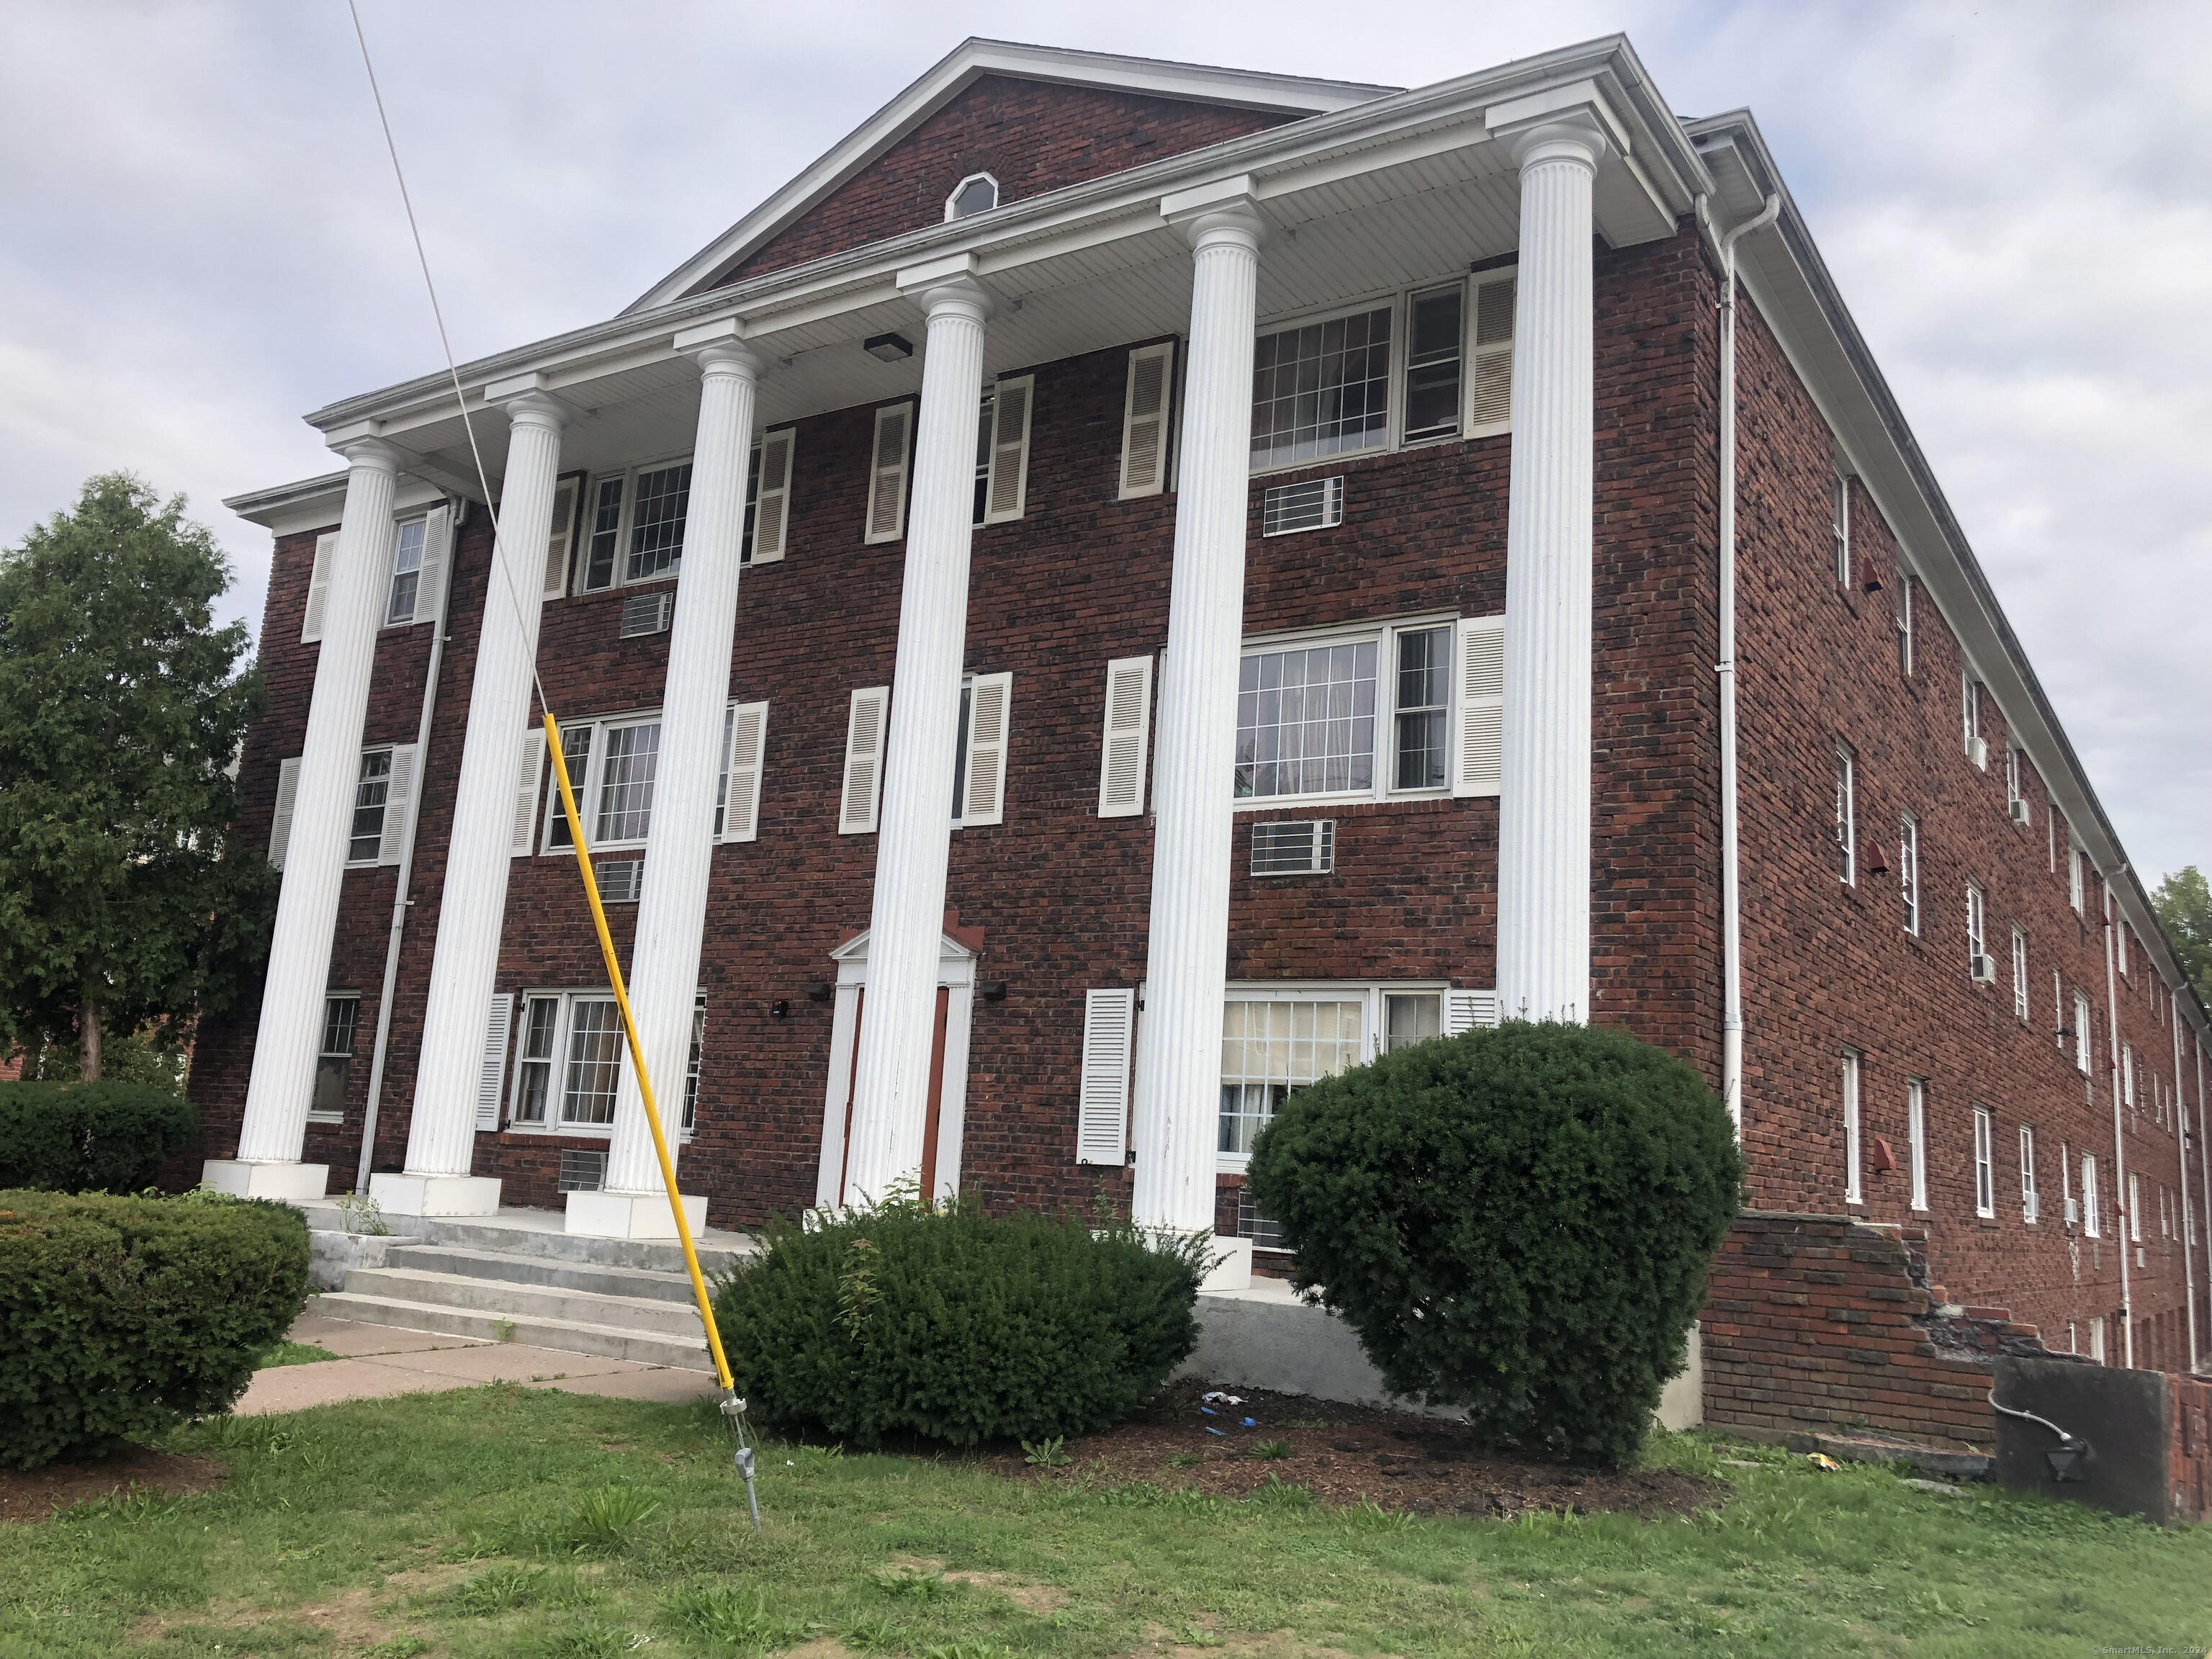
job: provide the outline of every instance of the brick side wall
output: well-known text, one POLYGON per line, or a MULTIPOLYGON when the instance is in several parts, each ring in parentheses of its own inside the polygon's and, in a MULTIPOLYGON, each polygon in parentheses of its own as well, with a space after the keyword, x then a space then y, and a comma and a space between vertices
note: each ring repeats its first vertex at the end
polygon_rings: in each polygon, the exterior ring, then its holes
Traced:
POLYGON ((786 268, 943 222, 945 203, 961 179, 987 172, 997 179, 1003 204, 1285 124, 1295 116, 994 76, 982 76, 743 262, 704 286, 713 287, 786 268))

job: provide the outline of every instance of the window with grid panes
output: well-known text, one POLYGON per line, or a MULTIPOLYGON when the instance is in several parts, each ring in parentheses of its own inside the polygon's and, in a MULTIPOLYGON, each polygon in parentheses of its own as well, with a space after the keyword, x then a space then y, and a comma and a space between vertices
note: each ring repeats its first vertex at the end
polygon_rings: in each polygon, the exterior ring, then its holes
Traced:
POLYGON ((1836 750, 1833 837, 1839 878, 1844 885, 1856 884, 1855 759, 1848 747, 1839 744, 1836 750))
POLYGON ((696 1000, 688 1054, 681 1128, 684 1134, 690 1135, 696 1128, 697 1103, 702 1066, 705 1019, 704 999, 702 994, 696 1000))
POLYGON ((592 488, 585 564, 585 588, 589 591, 674 576, 679 573, 692 467, 687 460, 641 468, 596 480, 592 488))
POLYGON ((1448 784, 1450 684, 1453 630, 1448 627, 1402 630, 1396 635, 1396 763, 1395 787, 1400 789, 1443 788, 1448 784))
POLYGON ((1458 283, 1415 293, 1411 298, 1403 439, 1409 443, 1456 435, 1462 430, 1464 284, 1458 283))
MULTIPOLYGON (((561 749, 580 822, 589 823, 592 810, 591 794, 591 758, 598 728, 590 722, 576 722, 561 727, 561 749)), ((546 791, 548 818, 544 843, 545 851, 572 848, 574 844, 566 812, 559 792, 557 780, 549 779, 546 791)))
POLYGON ((388 803, 393 751, 384 749, 368 751, 362 756, 349 832, 348 861, 354 864, 375 863, 380 854, 388 803))
POLYGON ((1262 334, 1255 343, 1251 465, 1261 469, 1385 447, 1389 441, 1393 306, 1386 306, 1262 334))
POLYGON ((1916 816, 1906 812, 1901 818, 1899 844, 1899 879, 1905 915, 1905 927, 1908 933, 1917 936, 1922 929, 1918 823, 1916 816))
POLYGON ((1443 994, 1438 992, 1388 993, 1384 997, 1383 1051, 1392 1052, 1441 1036, 1443 994))
POLYGON ((1374 781, 1378 643, 1370 640, 1247 653, 1240 666, 1236 792, 1238 799, 1340 793, 1371 789, 1374 781))
POLYGON ((623 1037, 618 1009, 612 998, 580 997, 568 999, 568 1032, 561 1095, 560 1121, 565 1124, 601 1125, 612 1123, 623 1037))
POLYGON ((428 520, 416 518, 399 526, 397 534, 393 572, 387 599, 386 625, 410 623, 415 619, 417 593, 426 544, 428 520))
POLYGON ((1248 1156, 1258 1134, 1289 1094, 1297 1089, 1361 1063, 1364 1058, 1365 998, 1272 1000, 1232 996, 1224 1006, 1218 1151, 1227 1155, 1248 1156))
POLYGON ((660 730, 658 720, 605 728, 601 757, 598 763, 597 808, 592 833, 594 846, 645 840, 649 833, 660 730))
POLYGON ((360 1000, 356 994, 332 995, 326 1000, 310 1109, 315 1115, 333 1116, 343 1115, 351 1059, 355 1052, 360 1000))
POLYGON ((1988 1107, 1976 1106, 1973 1115, 1975 1191, 1976 1213, 1983 1217, 1993 1217, 1995 1212, 1993 1153, 1992 1142, 1993 1133, 1992 1115, 1988 1107))

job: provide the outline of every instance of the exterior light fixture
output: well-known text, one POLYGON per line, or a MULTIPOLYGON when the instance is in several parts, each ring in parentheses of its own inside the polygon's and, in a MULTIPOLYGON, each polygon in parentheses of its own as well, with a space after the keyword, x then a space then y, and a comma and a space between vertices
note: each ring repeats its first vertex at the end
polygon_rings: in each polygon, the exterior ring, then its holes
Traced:
POLYGON ((912 357, 915 347, 908 340, 894 332, 887 332, 869 337, 863 342, 864 349, 870 356, 886 362, 896 362, 912 357))
POLYGON ((827 1002, 831 1000, 832 988, 827 982, 814 982, 808 986, 806 994, 808 1000, 815 1002, 827 1002))
POLYGON ((991 1002, 1003 1001, 1006 996, 1007 988, 1006 982, 1001 980, 979 981, 976 989, 984 1000, 991 1002))
POLYGON ((2085 1467, 2090 1454, 2089 1443, 2083 1439, 2071 1436, 2063 1438, 2059 1445, 2046 1451, 2045 1456, 2053 1482, 2079 1482, 2086 1480, 2085 1467))

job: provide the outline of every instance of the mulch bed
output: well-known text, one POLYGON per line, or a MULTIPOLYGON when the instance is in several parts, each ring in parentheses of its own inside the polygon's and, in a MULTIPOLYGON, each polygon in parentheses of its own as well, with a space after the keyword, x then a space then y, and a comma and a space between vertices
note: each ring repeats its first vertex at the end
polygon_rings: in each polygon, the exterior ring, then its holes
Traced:
POLYGON ((0 1470, 0 1522, 37 1521, 79 1504, 137 1492, 186 1495, 213 1490, 228 1474, 224 1463, 214 1457, 178 1455, 135 1448, 108 1459, 58 1463, 32 1471, 0 1470))
POLYGON ((1238 1499, 1273 1480, 1304 1487, 1323 1504, 1355 1506, 1364 1502, 1418 1514, 1509 1518, 1525 1510, 1615 1511, 1647 1518, 1685 1514, 1716 1504, 1728 1490, 1721 1483, 1675 1471, 1587 1468, 1484 1448, 1466 1426, 1444 1419, 1186 1380, 1170 1385, 1144 1413, 1111 1429, 1066 1443, 1067 1465, 1049 1469, 1026 1465, 1018 1455, 991 1460, 1006 1473, 1058 1480, 1102 1476, 1238 1499), (1240 1405, 1202 1399, 1209 1390, 1237 1396, 1240 1405))

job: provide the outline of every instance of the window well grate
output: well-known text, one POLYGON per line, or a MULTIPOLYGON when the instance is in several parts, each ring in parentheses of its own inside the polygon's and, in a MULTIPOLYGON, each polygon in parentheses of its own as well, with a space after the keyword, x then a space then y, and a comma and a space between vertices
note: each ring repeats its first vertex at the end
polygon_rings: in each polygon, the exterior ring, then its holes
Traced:
POLYGON ((603 904, 634 904, 639 902, 641 888, 642 860, 627 860, 617 861, 594 863, 594 873, 603 904))
POLYGON ((1263 536, 1270 537, 1336 526, 1342 522, 1344 477, 1340 475, 1269 487, 1264 490, 1262 506, 1263 536))
POLYGON ((1332 872, 1334 866, 1334 821, 1331 819, 1259 822, 1253 824, 1251 873, 1255 876, 1309 875, 1332 872))
POLYGON ((603 1190, 609 1153, 603 1150, 563 1149, 556 1190, 562 1193, 579 1191, 591 1192, 603 1190))
POLYGON ((673 592, 665 590, 628 596, 623 602, 619 637, 629 638, 647 635, 668 630, 672 622, 673 592))

